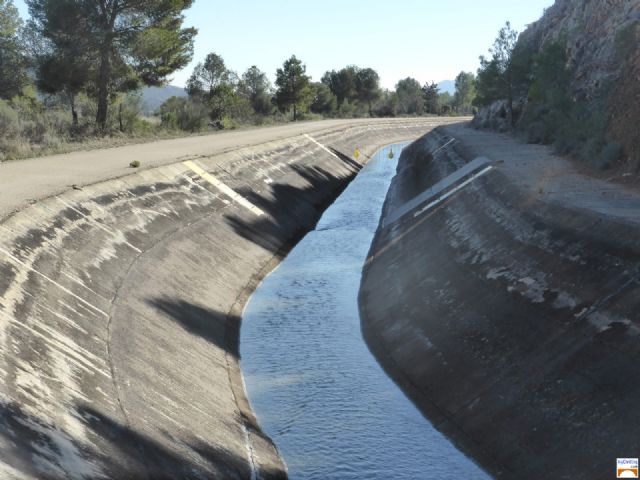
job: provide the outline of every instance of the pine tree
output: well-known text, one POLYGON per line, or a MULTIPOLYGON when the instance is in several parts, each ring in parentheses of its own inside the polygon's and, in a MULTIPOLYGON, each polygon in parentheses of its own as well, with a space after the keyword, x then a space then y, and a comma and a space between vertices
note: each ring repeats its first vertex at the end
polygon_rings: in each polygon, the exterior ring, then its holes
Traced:
POLYGON ((27 0, 34 27, 47 41, 51 52, 48 56, 52 62, 69 62, 69 56, 64 53, 64 46, 75 43, 83 45, 86 57, 92 61, 87 67, 97 102, 96 124, 100 130, 105 131, 110 97, 118 92, 127 92, 138 88, 142 85, 161 85, 171 73, 183 67, 190 61, 193 51, 193 39, 197 32, 192 28, 182 28, 184 10, 192 6, 193 0, 27 0))
POLYGON ((306 66, 298 59, 294 56, 285 61, 282 68, 277 70, 276 75, 276 84, 277 88, 276 97, 276 102, 281 111, 286 111, 290 108, 293 108, 293 117, 294 121, 298 119, 298 110, 307 108, 311 101, 312 93, 309 86, 310 78, 306 74, 306 66))

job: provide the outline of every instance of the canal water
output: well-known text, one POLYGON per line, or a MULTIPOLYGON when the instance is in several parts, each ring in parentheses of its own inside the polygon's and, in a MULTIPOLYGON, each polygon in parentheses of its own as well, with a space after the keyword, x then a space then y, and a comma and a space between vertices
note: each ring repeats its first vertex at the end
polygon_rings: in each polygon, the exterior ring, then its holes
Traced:
POLYGON ((305 237, 271 275, 267 277, 251 298, 243 315, 240 349, 248 396, 263 429, 274 441, 286 462, 291 479, 341 479, 484 479, 489 477, 458 450, 428 422, 383 371, 369 351, 362 337, 357 300, 362 269, 380 217, 383 202, 396 168, 397 160, 403 145, 394 145, 380 150, 323 216, 316 229, 305 237))

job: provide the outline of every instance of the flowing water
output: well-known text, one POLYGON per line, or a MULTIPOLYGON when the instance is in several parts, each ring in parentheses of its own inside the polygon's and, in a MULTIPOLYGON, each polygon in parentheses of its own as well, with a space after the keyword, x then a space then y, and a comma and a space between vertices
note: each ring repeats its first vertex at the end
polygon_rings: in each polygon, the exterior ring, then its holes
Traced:
POLYGON ((428 422, 383 371, 369 351, 361 335, 357 300, 362 268, 378 223, 383 202, 395 169, 402 145, 394 145, 380 150, 323 216, 315 230, 307 235, 255 292, 245 310, 241 335, 242 366, 250 401, 264 430, 275 442, 287 464, 291 479, 411 479, 486 479, 487 475, 459 451, 428 422))

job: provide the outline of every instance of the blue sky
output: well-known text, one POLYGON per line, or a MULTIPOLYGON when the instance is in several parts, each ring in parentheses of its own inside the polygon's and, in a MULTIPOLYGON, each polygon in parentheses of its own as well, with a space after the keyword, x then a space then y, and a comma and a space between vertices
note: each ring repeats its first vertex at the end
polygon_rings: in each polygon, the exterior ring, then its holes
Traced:
MULTIPOLYGON (((541 16, 543 9, 553 4, 553 0, 333 0, 196 0, 194 5, 186 14, 186 25, 198 27, 194 60, 190 66, 172 76, 171 84, 183 86, 194 65, 212 51, 222 55, 228 67, 240 73, 255 64, 273 79, 276 70, 286 58, 294 54, 306 63, 308 73, 317 81, 326 70, 341 68, 348 64, 374 68, 380 74, 383 87, 392 88, 398 80, 410 76, 423 82, 453 79, 460 70, 475 71, 478 66, 478 56, 485 53, 492 43, 500 27, 509 19, 518 32, 541 16)), ((24 18, 28 11, 22 0, 14 0, 24 18)))

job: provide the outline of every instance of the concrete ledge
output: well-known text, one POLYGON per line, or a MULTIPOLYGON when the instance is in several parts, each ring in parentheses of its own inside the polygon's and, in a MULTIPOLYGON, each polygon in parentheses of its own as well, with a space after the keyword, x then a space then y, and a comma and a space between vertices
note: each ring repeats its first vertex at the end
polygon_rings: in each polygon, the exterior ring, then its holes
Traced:
POLYGON ((110 478, 281 478, 287 475, 274 445, 260 430, 245 396, 238 356, 238 336, 241 311, 250 293, 302 234, 312 228, 321 213, 355 175, 361 165, 349 157, 357 146, 364 152, 361 162, 383 145, 414 138, 435 126, 435 121, 417 119, 316 132, 312 138, 328 148, 324 149, 302 135, 195 160, 207 174, 199 174, 181 162, 72 190, 37 201, 0 222, 0 416, 0 477, 13 479, 110 478), (225 195, 211 182, 214 177, 261 211, 262 215, 225 195))

